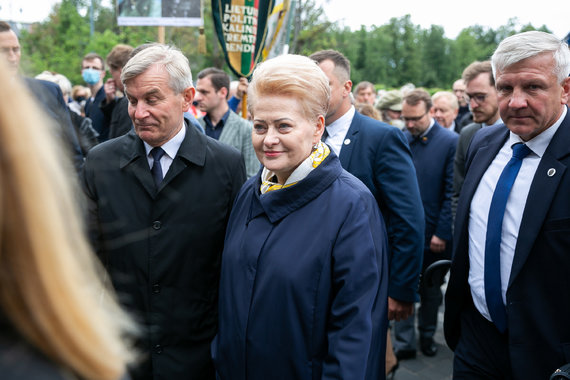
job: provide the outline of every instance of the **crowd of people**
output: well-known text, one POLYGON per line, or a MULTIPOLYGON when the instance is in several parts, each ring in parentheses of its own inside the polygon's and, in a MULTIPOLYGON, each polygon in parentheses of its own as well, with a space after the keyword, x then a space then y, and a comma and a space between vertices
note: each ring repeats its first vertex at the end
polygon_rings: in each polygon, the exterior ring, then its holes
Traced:
POLYGON ((437 356, 438 344, 434 339, 448 268, 441 263, 451 263, 445 301, 444 333, 447 345, 454 351, 453 379, 544 379, 570 361, 570 326, 565 322, 570 289, 564 269, 569 268, 570 166, 570 50, 564 42, 545 32, 524 32, 502 40, 490 60, 470 63, 449 90, 432 94, 409 83, 399 89, 377 92, 373 83, 364 80, 353 88, 349 60, 337 50, 321 50, 308 56, 283 55, 258 64, 250 81, 243 78, 233 82, 221 68, 205 68, 193 79, 188 58, 176 47, 152 42, 135 47, 117 44, 105 57, 90 52, 81 60, 84 85, 72 86, 62 74, 46 71, 31 79, 19 73, 20 47, 18 37, 6 22, 0 23, 0 132, 2 144, 0 167, 1 250, 0 255, 0 369, 4 378, 161 379, 381 379, 395 375, 399 361, 416 357, 418 349, 427 357, 437 356))

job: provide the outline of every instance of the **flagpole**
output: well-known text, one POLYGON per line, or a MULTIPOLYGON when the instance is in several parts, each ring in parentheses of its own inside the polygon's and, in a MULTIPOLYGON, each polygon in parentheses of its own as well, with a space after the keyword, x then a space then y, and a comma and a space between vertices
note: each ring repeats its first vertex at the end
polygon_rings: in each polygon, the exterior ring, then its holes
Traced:
POLYGON ((166 43, 165 42, 165 27, 163 26, 158 26, 158 42, 162 44, 166 43))

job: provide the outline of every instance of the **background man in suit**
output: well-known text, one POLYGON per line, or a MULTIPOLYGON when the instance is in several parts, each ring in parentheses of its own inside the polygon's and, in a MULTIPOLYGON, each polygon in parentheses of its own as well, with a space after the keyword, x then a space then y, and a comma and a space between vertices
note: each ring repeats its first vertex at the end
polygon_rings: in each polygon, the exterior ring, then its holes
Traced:
POLYGON ((140 335, 140 348, 146 359, 132 374, 133 379, 214 379, 214 371, 210 356, 210 344, 217 331, 217 301, 220 261, 226 226, 234 199, 245 179, 244 163, 239 152, 202 134, 186 123, 182 113, 189 109, 194 97, 191 73, 187 58, 177 48, 156 44, 138 52, 123 68, 121 77, 129 103, 128 110, 134 125, 134 131, 99 145, 91 150, 85 164, 83 183, 89 202, 89 227, 95 249, 109 273, 113 284, 125 305, 139 320, 143 329, 140 335))
MULTIPOLYGON (((65 103, 61 89, 57 84, 50 82, 27 77, 23 78, 25 84, 41 107, 44 112, 50 117, 60 138, 68 149, 68 154, 71 162, 79 173, 83 165, 84 159, 77 135, 71 121, 68 108, 65 103)), ((9 68, 14 76, 18 76, 20 65, 21 53, 21 49, 18 37, 9 24, 0 20, 0 57, 6 60, 9 68)))
MULTIPOLYGON (((425 232, 423 256, 423 270, 437 260, 450 258, 452 234, 451 199, 453 184, 453 163, 458 135, 437 123, 431 115, 435 114, 430 96, 425 90, 415 89, 404 96, 402 107, 402 116, 407 128, 405 134, 410 145, 425 214, 425 232)), ((420 281, 420 307, 417 312, 421 352, 427 356, 434 356, 438 352, 433 337, 436 331, 438 310, 443 298, 441 288, 443 281, 443 274, 438 278, 427 279, 423 277, 420 281)), ((414 314, 405 320, 395 323, 394 332, 394 348, 401 358, 416 356, 416 346, 414 314)), ((447 93, 453 98, 453 93, 447 93)))
POLYGON ((463 79, 466 84, 466 90, 465 97, 469 102, 471 108, 474 122, 466 126, 461 130, 460 134, 454 162, 454 193, 452 199, 452 212, 455 220, 457 204, 465 175, 465 162, 468 147, 475 133, 480 129, 484 127, 502 123, 499 113, 497 93, 495 87, 495 82, 490 61, 475 61, 465 68, 462 75, 463 79))
POLYGON ((351 100, 350 62, 345 56, 335 50, 326 50, 314 53, 309 57, 317 62, 329 79, 331 90, 329 109, 325 119, 326 142, 338 156, 344 169, 357 177, 369 188, 376 199, 386 221, 389 238, 390 259, 389 302, 388 316, 390 320, 405 319, 411 315, 416 299, 423 252, 424 216, 417 182, 409 148, 402 131, 389 125, 364 116, 356 112, 351 100))
POLYGON ((198 79, 196 85, 197 92, 195 100, 199 109, 206 114, 198 120, 204 129, 207 135, 237 149, 242 153, 245 163, 247 176, 250 177, 257 173, 260 168, 260 163, 255 154, 252 143, 251 134, 252 126, 251 122, 240 117, 229 108, 227 99, 229 91, 230 81, 228 74, 221 70, 216 68, 207 68, 198 73, 198 79))
POLYGON ((505 124, 483 128, 474 136, 467 154, 465 179, 459 201, 456 218, 453 261, 446 296, 444 331, 448 345, 454 350, 454 377, 459 379, 546 379, 560 366, 570 361, 570 325, 567 320, 570 310, 570 287, 567 281, 570 264, 570 174, 567 169, 570 164, 570 115, 565 105, 570 95, 570 52, 567 45, 551 34, 534 31, 508 37, 500 43, 492 58, 500 115, 505 124))

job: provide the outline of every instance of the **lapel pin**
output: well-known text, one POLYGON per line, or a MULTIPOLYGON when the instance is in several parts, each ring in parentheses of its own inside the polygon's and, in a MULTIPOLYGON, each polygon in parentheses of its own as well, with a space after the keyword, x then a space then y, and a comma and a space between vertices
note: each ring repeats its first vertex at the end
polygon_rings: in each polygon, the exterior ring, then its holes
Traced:
POLYGON ((556 172, 557 171, 553 168, 550 168, 549 170, 548 168, 547 175, 550 177, 554 176, 556 172))
POLYGON ((349 145, 351 142, 351 140, 347 138, 347 139, 344 140, 344 145, 349 145))

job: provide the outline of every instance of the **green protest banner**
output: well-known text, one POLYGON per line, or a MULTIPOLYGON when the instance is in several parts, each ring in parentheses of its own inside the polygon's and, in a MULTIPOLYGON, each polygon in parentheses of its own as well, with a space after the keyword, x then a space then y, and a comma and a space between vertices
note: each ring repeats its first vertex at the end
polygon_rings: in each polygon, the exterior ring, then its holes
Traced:
POLYGON ((274 0, 212 0, 212 10, 216 32, 227 62, 232 71, 239 77, 250 77, 256 64, 261 57, 267 32, 267 21, 274 5, 274 0))

